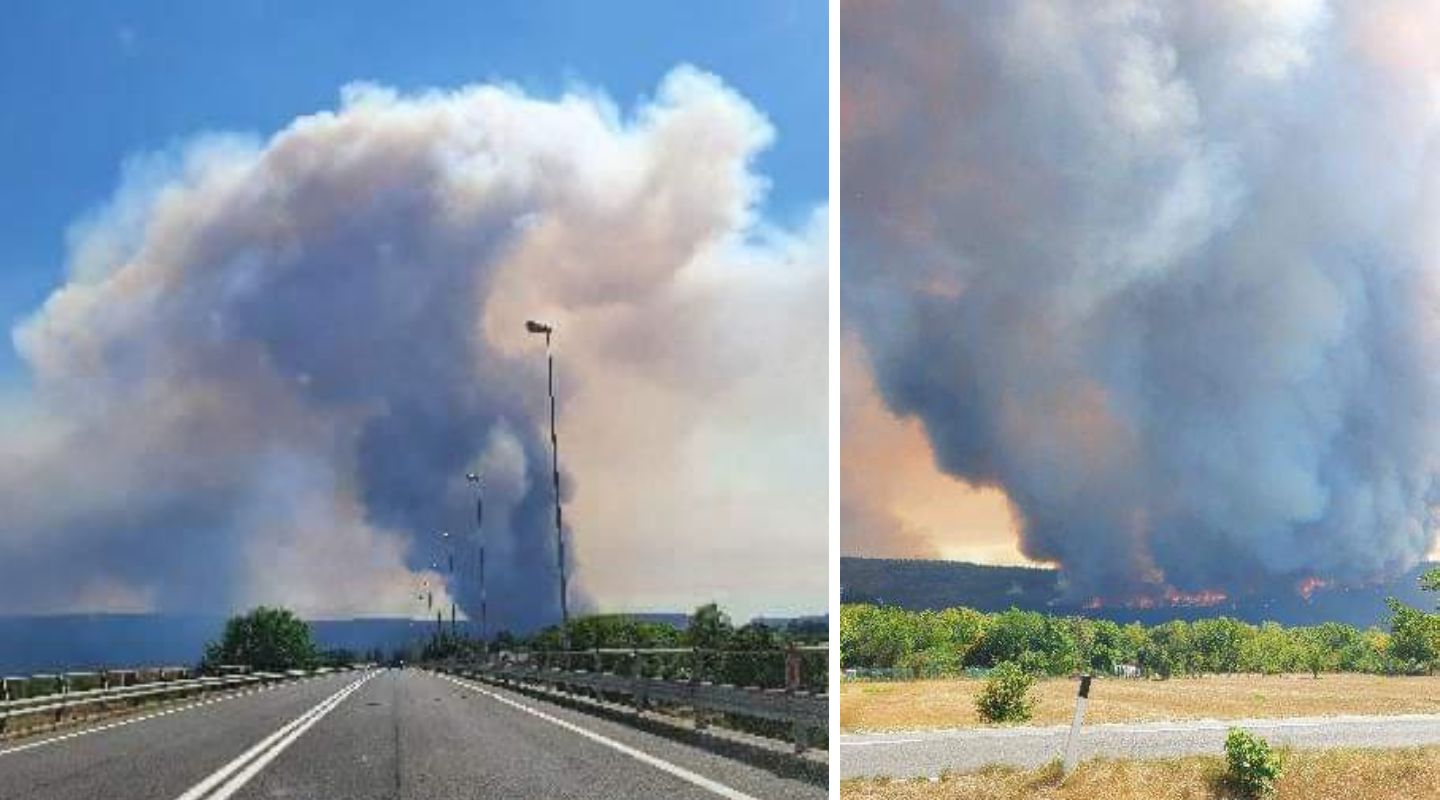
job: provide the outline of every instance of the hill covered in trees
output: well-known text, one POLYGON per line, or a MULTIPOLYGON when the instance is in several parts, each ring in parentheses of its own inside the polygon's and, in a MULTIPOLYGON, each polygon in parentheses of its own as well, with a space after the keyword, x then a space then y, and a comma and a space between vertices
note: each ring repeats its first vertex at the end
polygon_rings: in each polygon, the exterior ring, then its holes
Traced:
POLYGON ((1012 608, 1062 615, 1079 615, 1124 623, 1139 622, 1152 626, 1170 620, 1194 620, 1224 616, 1251 623, 1273 621, 1288 625, 1315 625, 1325 622, 1339 622, 1361 627, 1386 624, 1390 614, 1385 598, 1394 597, 1411 606, 1426 605, 1418 584, 1419 575, 1436 564, 1424 564, 1388 583, 1362 588, 1316 588, 1307 598, 1290 586, 1278 586, 1270 594, 1231 599, 1211 605, 1162 605, 1151 609, 1113 605, 1089 609, 1064 601, 1059 571, 1042 568, 993 566, 951 561, 841 557, 841 602, 889 605, 911 610, 937 610, 962 606, 984 612, 997 612, 1012 608))

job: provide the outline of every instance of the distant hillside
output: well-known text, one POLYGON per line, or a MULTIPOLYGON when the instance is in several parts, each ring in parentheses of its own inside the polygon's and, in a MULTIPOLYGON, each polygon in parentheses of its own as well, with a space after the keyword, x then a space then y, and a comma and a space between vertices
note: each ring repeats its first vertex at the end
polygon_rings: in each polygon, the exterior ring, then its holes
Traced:
MULTIPOLYGON (((14 675, 53 670, 78 670, 146 665, 193 665, 200 660, 206 643, 220 638, 226 618, 220 616, 139 614, 83 614, 75 615, 0 616, 0 674, 14 675)), ((310 620, 309 625, 320 649, 347 649, 360 654, 377 647, 387 652, 422 641, 432 633, 435 621, 398 618, 365 618, 344 620, 310 620)), ((638 620, 667 624, 683 631, 690 621, 685 613, 650 612, 626 614, 638 620)), ((783 628, 793 622, 824 628, 826 617, 761 618, 773 627, 783 628)))
POLYGON ((1390 595, 1422 608, 1435 602, 1418 589, 1418 574, 1435 564, 1423 565, 1389 584, 1361 589, 1317 589, 1307 601, 1297 594, 1244 598, 1206 607, 1173 606, 1147 609, 1112 607, 1088 610, 1064 603, 1060 598, 1059 573, 1053 569, 991 566, 963 562, 842 557, 841 562, 841 589, 844 602, 877 602, 917 610, 964 606, 986 611, 1000 611, 1011 607, 1062 614, 1081 614, 1124 622, 1137 621, 1152 624, 1172 619, 1193 619, 1224 615, 1255 622, 1271 620, 1294 626, 1334 620, 1362 626, 1382 623, 1389 616, 1383 600, 1390 595))
MULTIPOLYGON (((206 643, 220 637, 225 621, 225 617, 196 615, 91 614, 0 617, 0 673, 19 674, 56 669, 74 670, 141 665, 192 665, 199 661, 206 643)), ((343 648, 361 652, 377 646, 385 650, 401 646, 427 635, 434 623, 390 618, 342 620, 317 620, 310 623, 315 639, 322 649, 343 648)))

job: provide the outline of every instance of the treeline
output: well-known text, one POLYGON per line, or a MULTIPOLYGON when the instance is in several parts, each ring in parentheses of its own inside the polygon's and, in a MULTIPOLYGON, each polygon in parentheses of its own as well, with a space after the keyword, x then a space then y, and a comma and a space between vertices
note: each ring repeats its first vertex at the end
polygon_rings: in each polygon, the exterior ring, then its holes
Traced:
MULTIPOLYGON (((684 629, 665 623, 638 619, 624 614, 591 615, 572 620, 567 629, 552 625, 524 638, 502 631, 487 644, 442 632, 429 640, 419 654, 421 662, 478 657, 484 652, 521 654, 558 666, 625 672, 635 668, 647 676, 681 680, 691 679, 750 686, 780 687, 785 685, 786 652, 791 645, 825 644, 829 632, 823 623, 799 622, 778 629, 757 622, 738 626, 714 603, 698 607, 689 617, 684 629), (676 653, 643 656, 637 666, 628 653, 595 651, 655 650, 672 648, 676 653)), ((800 686, 809 691, 824 692, 828 682, 828 660, 825 652, 807 651, 801 655, 800 686)))
POLYGON ((1115 674, 1133 666, 1143 675, 1157 677, 1219 673, 1364 672, 1382 674, 1432 674, 1440 669, 1440 616, 1392 601, 1389 629, 1360 629, 1342 622, 1291 628, 1270 622, 1254 625, 1226 617, 1189 622, 1177 620, 1153 626, 1074 616, 1055 616, 1017 609, 991 614, 963 608, 916 612, 894 607, 859 604, 842 604, 840 620, 841 664, 844 669, 896 670, 917 678, 957 675, 969 668, 987 669, 1011 661, 1031 673, 1058 676, 1088 671, 1098 674, 1115 674))

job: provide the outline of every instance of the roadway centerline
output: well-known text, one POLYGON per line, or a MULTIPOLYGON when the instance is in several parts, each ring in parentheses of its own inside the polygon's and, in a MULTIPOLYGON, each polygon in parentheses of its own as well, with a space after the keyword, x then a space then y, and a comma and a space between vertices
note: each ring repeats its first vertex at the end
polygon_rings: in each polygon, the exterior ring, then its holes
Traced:
POLYGON ((0 750, 1 757, 71 740, 81 737, 116 729, 122 727, 220 703, 279 688, 290 686, 313 679, 307 677, 294 682, 283 682, 258 686, 208 699, 172 707, 138 716, 128 717, 116 721, 93 726, 0 750))
POLYGON ((365 683, 379 673, 373 670, 328 697, 295 719, 288 723, 182 794, 177 800, 225 800, 241 788, 296 740, 365 683))
POLYGON ((672 763, 635 748, 491 691, 471 682, 460 680, 445 674, 438 674, 439 677, 467 690, 473 691, 508 706, 582 736, 718 795, 733 800, 759 800, 754 797, 672 763))

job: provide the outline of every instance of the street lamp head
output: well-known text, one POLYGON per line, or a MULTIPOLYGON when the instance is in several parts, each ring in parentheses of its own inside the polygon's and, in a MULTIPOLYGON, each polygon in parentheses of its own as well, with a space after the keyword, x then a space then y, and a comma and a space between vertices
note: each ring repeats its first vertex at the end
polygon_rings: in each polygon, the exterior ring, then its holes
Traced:
POLYGON ((473 483, 479 483, 480 477, 475 473, 467 473, 466 480, 473 483))
POLYGON ((526 330, 531 333, 536 334, 550 334, 552 331, 552 326, 532 320, 526 321, 526 330))

